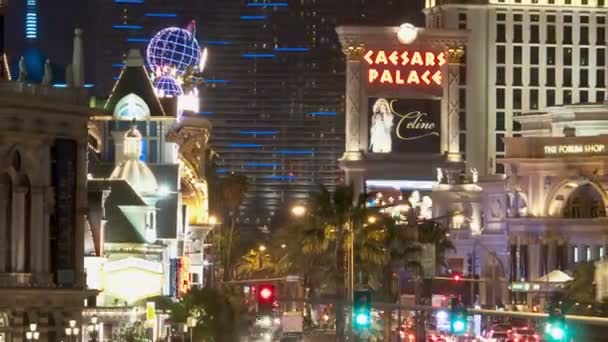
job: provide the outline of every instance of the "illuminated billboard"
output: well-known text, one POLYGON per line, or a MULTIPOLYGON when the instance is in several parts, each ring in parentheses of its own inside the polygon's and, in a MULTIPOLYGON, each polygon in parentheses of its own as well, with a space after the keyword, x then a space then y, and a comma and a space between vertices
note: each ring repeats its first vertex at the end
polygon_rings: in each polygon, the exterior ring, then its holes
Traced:
POLYGON ((369 98, 368 104, 369 120, 369 152, 376 153, 440 153, 440 139, 441 101, 437 99, 402 99, 380 98, 369 98))
POLYGON ((367 75, 367 83, 371 86, 403 86, 433 88, 440 90, 442 84, 443 78, 441 67, 447 63, 445 52, 421 51, 393 50, 378 50, 370 49, 363 56, 364 64, 368 66, 367 75))

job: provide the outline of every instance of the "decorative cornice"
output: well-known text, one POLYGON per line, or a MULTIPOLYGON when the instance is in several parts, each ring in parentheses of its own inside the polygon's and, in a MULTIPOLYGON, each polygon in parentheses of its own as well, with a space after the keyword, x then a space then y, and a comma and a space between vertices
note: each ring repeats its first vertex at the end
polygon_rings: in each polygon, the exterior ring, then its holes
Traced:
POLYGON ((365 52, 365 45, 361 43, 350 43, 350 44, 343 48, 343 50, 342 50, 346 57, 347 61, 360 61, 363 56, 365 52))

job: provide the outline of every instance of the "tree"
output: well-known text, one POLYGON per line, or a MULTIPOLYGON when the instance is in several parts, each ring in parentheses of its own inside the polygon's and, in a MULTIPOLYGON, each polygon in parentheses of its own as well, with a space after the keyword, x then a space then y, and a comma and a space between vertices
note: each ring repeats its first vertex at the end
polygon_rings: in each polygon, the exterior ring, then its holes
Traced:
POLYGON ((259 251, 251 250, 242 256, 236 267, 237 279, 248 279, 262 277, 267 277, 276 275, 277 271, 275 268, 276 264, 270 253, 259 251))
POLYGON ((593 286, 595 281, 595 262, 585 262, 576 266, 573 273, 573 279, 564 286, 564 296, 568 301, 584 303, 586 304, 595 302, 595 286, 593 286))
POLYGON ((448 266, 445 257, 447 252, 455 250, 455 246, 449 237, 449 229, 445 226, 434 220, 422 220, 417 222, 418 238, 418 242, 421 244, 431 244, 435 246, 436 261, 436 265, 438 268, 443 267, 447 268, 448 266))
POLYGON ((239 174, 233 173, 222 180, 221 185, 222 196, 225 202, 230 218, 230 229, 227 237, 224 269, 224 273, 223 277, 225 282, 231 278, 232 265, 232 249, 234 240, 233 239, 238 216, 238 208, 242 203, 248 187, 248 180, 246 176, 239 174))

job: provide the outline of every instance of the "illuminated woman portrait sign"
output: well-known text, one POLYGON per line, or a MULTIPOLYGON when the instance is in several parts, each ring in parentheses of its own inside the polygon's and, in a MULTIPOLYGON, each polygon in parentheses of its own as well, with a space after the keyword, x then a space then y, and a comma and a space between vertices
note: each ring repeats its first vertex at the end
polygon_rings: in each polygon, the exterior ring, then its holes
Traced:
POLYGON ((440 105, 440 100, 430 99, 399 99, 371 98, 370 103, 370 114, 369 151, 373 153, 389 153, 393 152, 412 153, 439 153, 440 105))

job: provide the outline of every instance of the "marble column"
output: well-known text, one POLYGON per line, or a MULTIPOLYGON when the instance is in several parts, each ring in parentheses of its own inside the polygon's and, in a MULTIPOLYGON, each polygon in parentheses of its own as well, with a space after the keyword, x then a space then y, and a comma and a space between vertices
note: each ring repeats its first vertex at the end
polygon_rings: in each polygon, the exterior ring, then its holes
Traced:
POLYGON ((547 273, 551 272, 557 268, 558 256, 557 241, 553 240, 549 240, 548 243, 548 247, 547 268, 547 273))
POLYGON ((356 160, 360 159, 361 151, 361 143, 363 132, 361 132, 360 121, 362 113, 361 105, 361 82, 362 72, 361 59, 365 49, 363 44, 357 44, 353 43, 344 48, 343 51, 346 57, 346 115, 345 135, 345 159, 356 160))
POLYGON ((448 63, 444 68, 444 75, 446 75, 444 82, 444 94, 445 98, 442 105, 444 114, 442 117, 442 128, 441 141, 442 151, 446 152, 449 160, 459 161, 461 158, 459 142, 460 127, 459 126, 459 108, 460 110, 459 98, 460 68, 462 59, 464 55, 464 48, 461 46, 450 47, 447 51, 448 63))
POLYGON ((26 251, 30 256, 30 269, 31 273, 38 274, 43 272, 44 255, 40 254, 44 251, 44 238, 42 230, 44 219, 44 195, 45 189, 42 187, 31 187, 31 202, 30 227, 26 227, 29 231, 30 242, 29 240, 30 251, 26 251))
POLYGON ((25 263, 26 259, 25 254, 26 253, 25 248, 25 200, 28 188, 21 186, 22 187, 17 187, 13 193, 12 212, 11 237, 11 255, 10 272, 16 272, 20 273, 25 272, 25 263))
POLYGON ((529 251, 529 264, 528 277, 528 281, 534 280, 543 275, 540 274, 541 266, 540 268, 541 262, 541 254, 542 245, 538 243, 531 243, 528 245, 529 251))
POLYGON ((87 164, 88 146, 85 140, 78 141, 77 156, 77 176, 75 193, 76 197, 76 225, 72 236, 74 249, 72 262, 74 266, 76 281, 75 286, 86 286, 86 277, 84 269, 84 238, 85 216, 87 204, 87 164))

